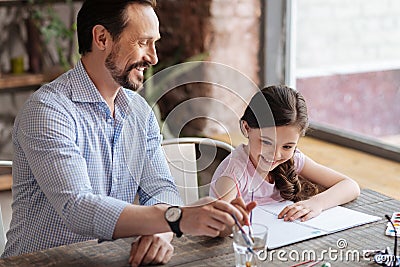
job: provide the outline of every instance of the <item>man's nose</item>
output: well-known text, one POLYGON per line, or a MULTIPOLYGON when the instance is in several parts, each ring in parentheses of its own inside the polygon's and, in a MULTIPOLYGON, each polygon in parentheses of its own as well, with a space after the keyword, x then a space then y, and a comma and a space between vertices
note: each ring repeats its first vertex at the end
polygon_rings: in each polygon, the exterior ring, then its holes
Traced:
POLYGON ((144 58, 144 60, 148 62, 152 65, 154 65, 158 63, 158 58, 155 46, 154 45, 150 47, 149 48, 144 58))

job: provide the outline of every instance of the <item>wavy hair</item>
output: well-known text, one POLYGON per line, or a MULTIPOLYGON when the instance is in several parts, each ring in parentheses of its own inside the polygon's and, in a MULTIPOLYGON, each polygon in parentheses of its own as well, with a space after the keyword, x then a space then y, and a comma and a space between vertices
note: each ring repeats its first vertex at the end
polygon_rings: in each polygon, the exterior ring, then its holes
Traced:
MULTIPOLYGON (((246 121, 250 128, 260 128, 282 126, 297 126, 301 135, 304 135, 309 125, 306 104, 304 97, 297 91, 285 85, 273 85, 262 89, 253 96, 240 121, 246 121)), ((291 159, 279 165, 273 170, 270 173, 275 182, 277 189, 279 189, 281 197, 287 200, 298 201, 305 199, 312 195, 316 194, 318 191, 316 186, 310 182, 300 177, 295 170, 293 156, 291 159)))

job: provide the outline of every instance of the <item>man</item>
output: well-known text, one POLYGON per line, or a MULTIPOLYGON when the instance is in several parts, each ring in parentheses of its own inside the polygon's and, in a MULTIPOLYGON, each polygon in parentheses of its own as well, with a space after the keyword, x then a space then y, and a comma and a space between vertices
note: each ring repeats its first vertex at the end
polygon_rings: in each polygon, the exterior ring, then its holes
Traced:
POLYGON ((155 44, 160 37, 158 19, 154 11, 155 0, 87 0, 79 11, 77 23, 79 48, 82 58, 73 69, 36 91, 21 110, 15 122, 13 136, 15 155, 13 164, 13 213, 5 251, 2 256, 6 257, 95 238, 107 240, 133 236, 142 236, 132 247, 130 261, 132 266, 167 262, 172 256, 173 248, 170 243, 173 230, 178 236, 182 234, 217 236, 226 227, 234 224, 231 214, 235 214, 242 222, 247 219, 247 212, 255 205, 245 206, 240 198, 231 204, 206 198, 201 200, 190 207, 170 208, 170 205, 180 205, 181 201, 169 171, 160 145, 161 139, 156 119, 144 99, 132 90, 136 90, 142 86, 144 69, 158 62, 155 44), (132 204, 137 193, 142 206, 132 204))

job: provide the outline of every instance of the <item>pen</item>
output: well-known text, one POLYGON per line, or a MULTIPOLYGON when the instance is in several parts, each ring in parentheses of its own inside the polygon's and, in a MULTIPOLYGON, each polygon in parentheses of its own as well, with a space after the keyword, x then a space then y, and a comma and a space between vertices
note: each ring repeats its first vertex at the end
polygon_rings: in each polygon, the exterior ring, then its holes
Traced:
MULTIPOLYGON (((254 200, 254 192, 252 188, 251 198, 251 202, 255 201, 254 200)), ((250 213, 250 224, 252 224, 252 210, 250 213)))
POLYGON ((242 234, 242 236, 247 246, 248 251, 254 254, 256 254, 252 247, 254 244, 251 239, 250 239, 248 235, 240 224, 238 220, 234 214, 232 214, 233 220, 234 218, 235 223, 241 232, 242 234))
POLYGON ((237 197, 242 197, 238 184, 238 181, 235 174, 234 175, 235 184, 237 191, 237 197))
POLYGON ((305 267, 310 267, 318 264, 322 262, 323 261, 317 261, 315 262, 310 264, 305 267))
MULTIPOLYGON (((248 236, 241 225, 240 224, 236 216, 232 215, 232 216, 234 219, 236 224, 239 228, 243 235, 243 239, 244 238, 246 242, 247 244, 249 240, 250 242, 251 243, 255 242, 254 241, 253 233, 252 229, 251 224, 247 221, 249 227, 249 231, 250 239, 248 237, 248 236), (247 239, 248 240, 246 241, 246 237, 247 239)), ((236 187, 238 193, 237 194, 238 197, 241 197, 241 195, 236 177, 234 174, 235 183, 236 187)), ((222 199, 221 198, 216 190, 211 186, 211 188, 213 192, 218 199, 222 199)), ((251 247, 250 249, 252 250, 251 247)))
MULTIPOLYGON (((252 212, 250 212, 250 221, 251 222, 247 221, 247 224, 249 228, 249 235, 252 241, 254 241, 253 230, 251 225, 252 221, 252 212)), ((238 184, 238 181, 235 174, 234 173, 235 184, 237 191, 237 195, 238 197, 242 197, 241 194, 238 184)), ((253 200, 253 193, 252 195, 252 202, 253 200)))
POLYGON ((311 263, 309 264, 305 267, 310 267, 315 265, 321 262, 322 261, 318 260, 320 261, 309 260, 293 265, 289 266, 291 267, 295 267, 307 264, 307 263, 311 263))
MULTIPOLYGON (((249 234, 252 240, 254 241, 254 238, 252 226, 252 211, 250 211, 250 217, 249 230, 249 234)), ((254 191, 252 191, 251 197, 251 201, 253 201, 253 199, 254 191)))
POLYGON ((291 267, 295 267, 307 264, 308 263, 314 262, 314 260, 308 260, 303 262, 302 262, 289 266, 291 267))

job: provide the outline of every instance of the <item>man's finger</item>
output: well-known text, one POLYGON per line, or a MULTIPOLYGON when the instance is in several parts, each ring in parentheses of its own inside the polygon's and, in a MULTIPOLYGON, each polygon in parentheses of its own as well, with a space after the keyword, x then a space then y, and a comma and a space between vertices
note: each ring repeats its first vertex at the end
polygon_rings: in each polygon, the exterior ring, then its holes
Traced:
POLYGON ((152 256, 152 261, 147 263, 152 264, 160 264, 167 263, 170 259, 172 257, 173 247, 172 245, 168 243, 169 244, 161 244, 158 248, 158 250, 155 255, 152 256))
POLYGON ((167 251, 162 262, 159 263, 164 264, 165 264, 169 262, 173 255, 174 249, 172 245, 171 244, 172 249, 167 250, 167 251))
POLYGON ((257 205, 258 204, 254 201, 250 202, 246 205, 246 210, 247 212, 251 212, 257 205))
POLYGON ((142 237, 140 240, 135 243, 132 247, 133 258, 131 264, 133 266, 139 266, 146 255, 147 252, 151 244, 151 241, 147 238, 142 237))
POLYGON ((246 206, 246 205, 242 197, 238 197, 234 199, 230 202, 233 205, 239 206, 245 208, 246 206))
MULTIPOLYGON (((213 204, 213 207, 223 212, 227 213, 231 215, 235 215, 238 220, 242 220, 243 218, 242 213, 235 207, 231 204, 227 202, 220 200, 219 201, 215 201, 213 204)), ((226 216, 228 220, 228 223, 232 225, 234 224, 234 221, 232 217, 230 216, 226 216), (230 217, 232 218, 229 218, 230 217)))
POLYGON ((147 265, 153 262, 153 261, 157 261, 157 257, 162 257, 165 255, 161 255, 163 252, 160 245, 156 242, 152 242, 152 244, 149 248, 145 254, 141 263, 142 264, 147 265))

